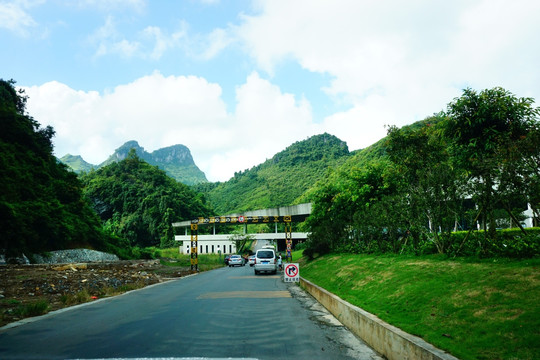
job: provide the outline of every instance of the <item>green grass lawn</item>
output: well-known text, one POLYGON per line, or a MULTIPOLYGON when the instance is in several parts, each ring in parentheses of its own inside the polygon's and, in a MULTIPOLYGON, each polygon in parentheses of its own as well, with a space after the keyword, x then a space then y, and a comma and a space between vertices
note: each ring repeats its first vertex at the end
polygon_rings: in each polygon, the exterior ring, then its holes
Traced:
POLYGON ((414 257, 410 256, 338 254, 325 256, 311 261, 301 260, 300 275, 355 305, 378 316, 385 321, 423 339, 461 359, 540 359, 540 259, 520 260, 492 259, 488 260, 468 259, 450 259, 438 256, 414 257))

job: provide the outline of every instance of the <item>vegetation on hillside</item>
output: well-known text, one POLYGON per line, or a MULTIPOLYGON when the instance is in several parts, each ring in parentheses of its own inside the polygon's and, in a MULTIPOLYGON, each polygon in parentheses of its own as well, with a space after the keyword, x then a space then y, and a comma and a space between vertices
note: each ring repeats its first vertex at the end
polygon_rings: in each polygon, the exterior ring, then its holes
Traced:
POLYGON ((85 246, 100 249, 104 247, 107 237, 103 234, 101 224, 95 213, 83 196, 81 183, 75 174, 57 161, 53 154, 52 138, 55 131, 50 127, 40 128, 38 122, 25 113, 26 105, 26 96, 14 88, 14 81, 0 80, 0 189, 0 249, 5 250, 7 257, 73 247, 85 246))
MULTIPOLYGON (((449 104, 447 112, 435 115, 414 126, 402 128, 390 127, 382 152, 385 156, 371 161, 354 163, 361 155, 357 154, 310 191, 308 199, 313 202, 313 212, 307 223, 311 234, 305 254, 309 256, 343 250, 357 252, 431 253, 464 254, 467 249, 469 255, 496 255, 497 234, 494 229, 501 227, 520 226, 520 215, 527 203, 532 207, 536 223, 539 217, 540 169, 540 136, 539 109, 533 106, 533 99, 516 97, 500 87, 478 93, 467 88, 462 96, 449 104), (472 229, 478 220, 485 231, 476 247, 467 246, 473 237, 466 235, 456 243, 455 230, 472 229)), ((522 232, 519 239, 499 246, 523 246, 528 250, 515 252, 528 256, 540 254, 538 234, 522 232)))
POLYGON ((210 203, 218 214, 225 214, 265 208, 287 206, 296 203, 301 196, 326 174, 329 168, 334 168, 343 163, 349 154, 346 143, 331 135, 325 133, 295 143, 265 162, 246 171, 237 173, 229 181, 221 183, 196 185, 196 189, 206 194, 210 203))
POLYGON ((138 157, 133 149, 124 160, 112 163, 95 171, 83 175, 81 179, 85 187, 85 195, 89 198, 104 224, 106 230, 116 236, 126 239, 131 247, 140 247, 157 246, 166 247, 174 245, 173 222, 187 220, 199 216, 204 216, 212 214, 201 195, 197 194, 187 186, 174 180, 156 166, 152 166, 138 157))
POLYGON ((91 164, 86 162, 80 155, 75 155, 67 154, 58 160, 70 168, 77 173, 87 172, 92 170, 95 166, 91 164))
POLYGON ((428 342, 462 359, 538 359, 540 355, 539 329, 540 325, 540 308, 537 301, 540 296, 540 259, 519 260, 458 258, 452 259, 440 255, 416 256, 346 254, 328 254, 311 261, 301 263, 301 276, 313 282, 341 298, 373 314, 408 333, 421 337, 428 342))

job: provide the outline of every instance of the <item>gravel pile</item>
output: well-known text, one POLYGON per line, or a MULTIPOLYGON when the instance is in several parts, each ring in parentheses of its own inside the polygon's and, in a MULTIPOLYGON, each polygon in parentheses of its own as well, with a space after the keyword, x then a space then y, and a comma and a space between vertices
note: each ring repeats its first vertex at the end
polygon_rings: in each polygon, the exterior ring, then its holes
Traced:
POLYGON ((69 250, 61 250, 49 252, 45 256, 39 255, 34 255, 33 258, 37 264, 51 264, 74 263, 97 262, 110 262, 119 261, 119 259, 116 255, 87 249, 73 249, 69 250))

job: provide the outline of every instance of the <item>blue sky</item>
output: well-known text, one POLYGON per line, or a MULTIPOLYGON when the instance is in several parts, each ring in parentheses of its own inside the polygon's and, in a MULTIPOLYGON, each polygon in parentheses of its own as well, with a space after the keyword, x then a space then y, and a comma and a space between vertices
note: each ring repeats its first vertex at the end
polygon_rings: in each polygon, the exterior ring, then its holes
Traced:
POLYGON ((0 78, 16 80, 29 96, 27 110, 41 125, 52 125, 56 131, 54 142, 56 155, 80 155, 88 162, 99 164, 126 141, 135 140, 148 151, 176 144, 184 144, 190 148, 195 161, 211 181, 226 181, 236 172, 255 166, 293 143, 325 131, 347 142, 350 150, 367 147, 386 135, 385 125, 401 126, 415 122, 442 110, 467 87, 479 90, 500 85, 520 97, 540 98, 540 21, 540 2, 531 0, 454 0, 369 1, 357 0, 259 0, 255 1, 195 0, 176 1, 118 0, 0 0, 0 78))

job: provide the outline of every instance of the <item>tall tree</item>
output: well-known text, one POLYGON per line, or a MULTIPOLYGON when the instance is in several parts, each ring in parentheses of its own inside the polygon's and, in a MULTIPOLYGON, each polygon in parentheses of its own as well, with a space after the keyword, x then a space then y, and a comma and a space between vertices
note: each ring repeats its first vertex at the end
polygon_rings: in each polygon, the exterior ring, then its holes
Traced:
POLYGON ((460 208, 460 196, 458 176, 456 171, 452 166, 446 144, 436 130, 442 119, 442 114, 423 120, 423 127, 417 128, 405 127, 401 129, 390 127, 388 131, 387 142, 387 150, 389 157, 397 166, 397 171, 405 185, 401 190, 408 203, 404 208, 409 224, 408 230, 415 242, 422 234, 434 242, 439 252, 444 253, 449 243, 450 232, 454 230, 460 208))
POLYGON ((508 178, 504 178, 505 172, 516 158, 514 154, 521 153, 520 157, 526 156, 526 140, 529 133, 538 123, 539 109, 533 106, 534 102, 533 98, 518 98, 507 90, 498 87, 477 92, 471 89, 465 89, 462 96, 456 99, 448 105, 446 113, 448 117, 444 133, 451 143, 454 157, 457 161, 458 165, 466 171, 470 193, 479 205, 485 217, 484 223, 488 230, 488 236, 494 239, 496 226, 495 222, 494 211, 502 199, 501 195, 502 185, 520 182, 520 173, 508 178))

